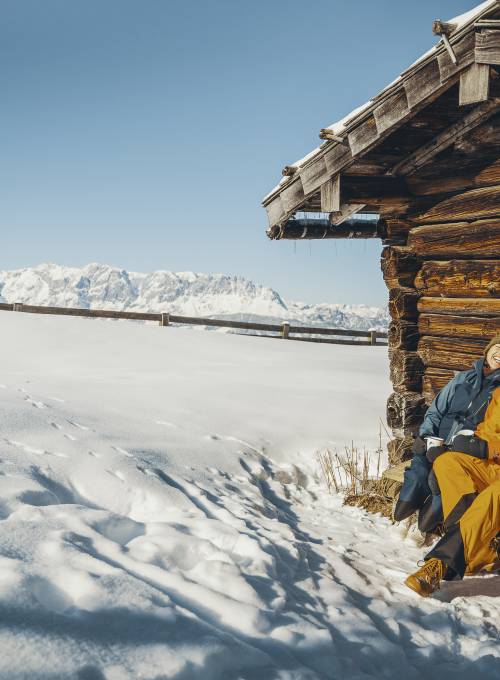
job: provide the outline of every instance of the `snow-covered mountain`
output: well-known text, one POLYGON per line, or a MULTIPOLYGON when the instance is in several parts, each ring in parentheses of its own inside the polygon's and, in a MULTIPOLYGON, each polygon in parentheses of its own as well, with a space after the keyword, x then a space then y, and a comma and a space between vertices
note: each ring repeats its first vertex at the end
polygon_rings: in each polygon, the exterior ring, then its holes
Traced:
POLYGON ((173 314, 275 322, 286 320, 297 323, 365 330, 385 330, 390 319, 387 310, 364 305, 324 304, 310 305, 298 302, 285 301, 276 291, 241 277, 217 274, 159 271, 146 274, 128 271, 107 265, 93 263, 80 268, 64 267, 49 262, 33 267, 10 271, 0 271, 0 301, 59 306, 157 312, 167 311, 173 314))

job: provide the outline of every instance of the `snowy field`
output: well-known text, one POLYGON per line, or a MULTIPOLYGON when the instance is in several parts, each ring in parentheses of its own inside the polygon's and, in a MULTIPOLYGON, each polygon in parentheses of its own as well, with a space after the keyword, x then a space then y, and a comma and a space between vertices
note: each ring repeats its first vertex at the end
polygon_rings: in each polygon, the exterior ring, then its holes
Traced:
POLYGON ((402 582, 425 552, 414 537, 387 520, 342 505, 342 498, 327 493, 315 457, 317 450, 351 443, 374 452, 389 390, 387 348, 320 345, 127 323, 0 313, 0 679, 154 680, 217 680, 410 679, 423 677, 455 680, 500 677, 500 578, 469 578, 462 584, 449 584, 427 601, 406 589, 402 582))

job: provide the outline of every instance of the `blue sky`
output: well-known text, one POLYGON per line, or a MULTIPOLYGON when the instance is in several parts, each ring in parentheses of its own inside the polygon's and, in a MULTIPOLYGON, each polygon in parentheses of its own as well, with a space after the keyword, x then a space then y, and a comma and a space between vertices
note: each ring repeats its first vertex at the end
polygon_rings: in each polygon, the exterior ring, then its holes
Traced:
POLYGON ((372 96, 435 42, 430 25, 435 18, 448 19, 473 7, 471 0, 421 0, 417 3, 388 0, 118 0, 3 0, 0 30, 0 193, 2 241, 0 269, 16 268, 48 261, 77 266, 94 260, 138 271, 161 269, 239 274, 276 288, 284 297, 305 301, 386 304, 387 296, 379 268, 380 243, 370 242, 270 243, 264 234, 268 222, 260 200, 280 178, 280 170, 318 145, 318 131, 372 96))

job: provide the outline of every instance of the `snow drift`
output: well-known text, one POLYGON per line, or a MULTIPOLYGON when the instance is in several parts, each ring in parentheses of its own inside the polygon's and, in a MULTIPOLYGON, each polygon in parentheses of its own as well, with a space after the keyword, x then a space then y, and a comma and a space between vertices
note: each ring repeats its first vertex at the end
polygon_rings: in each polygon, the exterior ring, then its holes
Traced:
POLYGON ((424 552, 413 538, 387 520, 342 505, 342 498, 327 493, 315 459, 316 449, 354 443, 373 451, 378 445, 378 421, 390 389, 386 348, 332 346, 195 332, 185 329, 0 312, 0 649, 0 677, 8 679, 149 680, 239 680, 414 679, 428 677, 465 680, 498 677, 500 613, 498 577, 468 579, 462 584, 448 584, 432 599, 420 600, 402 582, 424 552))

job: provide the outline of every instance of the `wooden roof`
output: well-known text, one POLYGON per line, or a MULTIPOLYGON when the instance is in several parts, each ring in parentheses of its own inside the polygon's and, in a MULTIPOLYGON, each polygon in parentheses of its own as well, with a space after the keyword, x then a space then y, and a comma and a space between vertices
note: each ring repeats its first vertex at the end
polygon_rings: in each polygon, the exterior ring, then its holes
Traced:
POLYGON ((393 200, 402 202, 413 193, 408 178, 480 125, 500 112, 500 78, 496 78, 496 68, 500 69, 500 0, 488 0, 469 12, 448 22, 435 22, 434 32, 442 36, 440 41, 375 97, 337 123, 321 130, 320 136, 326 141, 302 159, 284 168, 282 181, 263 199, 271 228, 283 224, 298 211, 331 212, 327 208, 338 199, 340 176, 350 203, 335 207, 336 224, 358 211, 377 211, 381 197, 392 196, 393 200))

